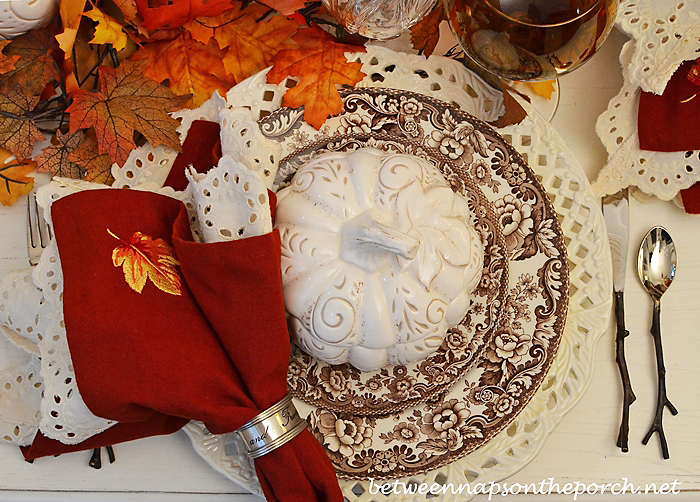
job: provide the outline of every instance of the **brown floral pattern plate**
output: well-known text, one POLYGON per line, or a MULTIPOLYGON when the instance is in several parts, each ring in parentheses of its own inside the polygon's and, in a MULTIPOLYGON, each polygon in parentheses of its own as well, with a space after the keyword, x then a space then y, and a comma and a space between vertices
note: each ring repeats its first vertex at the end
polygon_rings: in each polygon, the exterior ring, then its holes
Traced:
MULTIPOLYGON (((358 416, 375 416, 395 413, 420 403, 436 399, 460 379, 469 368, 482 359, 487 345, 497 331, 508 288, 508 270, 505 239, 496 213, 473 177, 460 177, 457 173, 460 164, 426 143, 420 120, 438 112, 432 104, 413 101, 382 101, 365 107, 363 99, 350 93, 345 100, 346 112, 329 120, 327 127, 319 134, 304 123, 298 110, 282 109, 261 121, 261 127, 267 136, 281 141, 289 154, 281 161, 279 178, 281 185, 288 181, 296 170, 313 157, 325 151, 344 151, 367 146, 420 156, 434 164, 443 172, 455 191, 464 195, 474 216, 475 227, 480 234, 486 251, 482 279, 474 292, 468 313, 458 325, 450 329, 441 347, 424 360, 404 365, 392 365, 373 371, 363 372, 348 364, 333 365, 316 359, 294 345, 288 375, 288 384, 294 396, 312 405, 342 413, 349 413, 358 416)), ((475 128, 465 132, 465 143, 472 142, 486 149, 492 140, 475 128)), ((461 152, 463 156, 476 154, 468 147, 461 152)))
MULTIPOLYGON (((352 479, 386 479, 416 475, 446 465, 478 448, 507 426, 525 406, 541 384, 556 353, 566 318, 568 303, 568 266, 563 232, 544 188, 517 151, 485 123, 443 102, 410 92, 381 89, 356 89, 342 92, 346 110, 318 132, 302 122, 300 110, 282 109, 261 121, 262 130, 270 137, 280 139, 288 155, 277 179, 284 179, 316 151, 371 146, 426 155, 439 166, 454 188, 466 195, 477 216, 482 234, 492 233, 495 247, 489 250, 489 259, 498 261, 500 252, 507 263, 497 270, 507 273, 507 288, 490 331, 483 334, 480 358, 472 356, 473 366, 442 390, 400 411, 381 416, 353 412, 352 407, 341 411, 312 398, 309 406, 299 402, 300 411, 306 415, 314 433, 326 449, 340 477, 352 479)), ((346 381, 354 382, 360 397, 379 394, 366 386, 369 379, 386 382, 382 386, 392 393, 413 386, 414 368, 389 367, 364 380, 364 393, 348 369, 328 366, 325 377, 322 365, 297 353, 291 362, 288 381, 296 396, 318 389, 341 388, 346 381), (314 385, 309 382, 310 367, 318 379, 314 385)), ((502 280, 485 268, 480 288, 502 280)), ((449 353, 452 349, 449 335, 444 346, 449 353)))

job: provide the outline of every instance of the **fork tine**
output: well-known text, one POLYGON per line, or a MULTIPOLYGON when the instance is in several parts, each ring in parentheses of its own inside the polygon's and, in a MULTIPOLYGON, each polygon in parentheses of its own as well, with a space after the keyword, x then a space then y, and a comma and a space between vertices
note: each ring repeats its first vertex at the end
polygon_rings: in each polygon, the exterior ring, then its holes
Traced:
POLYGON ((42 251, 48 244, 51 237, 49 228, 38 205, 35 190, 31 190, 28 195, 27 208, 27 245, 29 260, 31 265, 36 265, 39 261, 42 251))

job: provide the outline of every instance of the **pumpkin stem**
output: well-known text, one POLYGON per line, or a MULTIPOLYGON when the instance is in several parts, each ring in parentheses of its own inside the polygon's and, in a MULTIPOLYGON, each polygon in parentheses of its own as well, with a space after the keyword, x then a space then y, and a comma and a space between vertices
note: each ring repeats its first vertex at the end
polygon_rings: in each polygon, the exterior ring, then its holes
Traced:
MULTIPOLYGON (((345 223, 343 227, 344 254, 358 252, 382 251, 392 253, 409 260, 414 259, 417 253, 419 243, 418 239, 407 234, 389 227, 379 221, 373 211, 366 211, 357 217, 345 223)), ((349 261, 356 261, 351 259, 349 261)))

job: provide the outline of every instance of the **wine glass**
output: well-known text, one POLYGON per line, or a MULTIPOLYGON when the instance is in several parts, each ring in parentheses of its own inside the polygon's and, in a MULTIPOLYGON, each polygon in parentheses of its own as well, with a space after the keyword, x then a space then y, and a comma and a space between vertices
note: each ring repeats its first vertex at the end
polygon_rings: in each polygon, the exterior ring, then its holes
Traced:
POLYGON ((519 81, 538 81, 554 79, 579 67, 592 56, 601 45, 612 29, 617 11, 618 0, 444 0, 448 21, 454 35, 469 57, 484 69, 504 79, 519 81))

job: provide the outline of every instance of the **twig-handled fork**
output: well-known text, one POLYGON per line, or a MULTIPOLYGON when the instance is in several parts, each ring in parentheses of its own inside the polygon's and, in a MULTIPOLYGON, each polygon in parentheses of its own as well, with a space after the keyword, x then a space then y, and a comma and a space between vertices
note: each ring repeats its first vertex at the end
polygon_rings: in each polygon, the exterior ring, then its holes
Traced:
POLYGON ((29 261, 31 265, 37 265, 43 251, 48 245, 51 238, 51 231, 43 215, 42 209, 38 205, 36 194, 36 190, 31 190, 28 195, 27 208, 27 245, 29 261))

